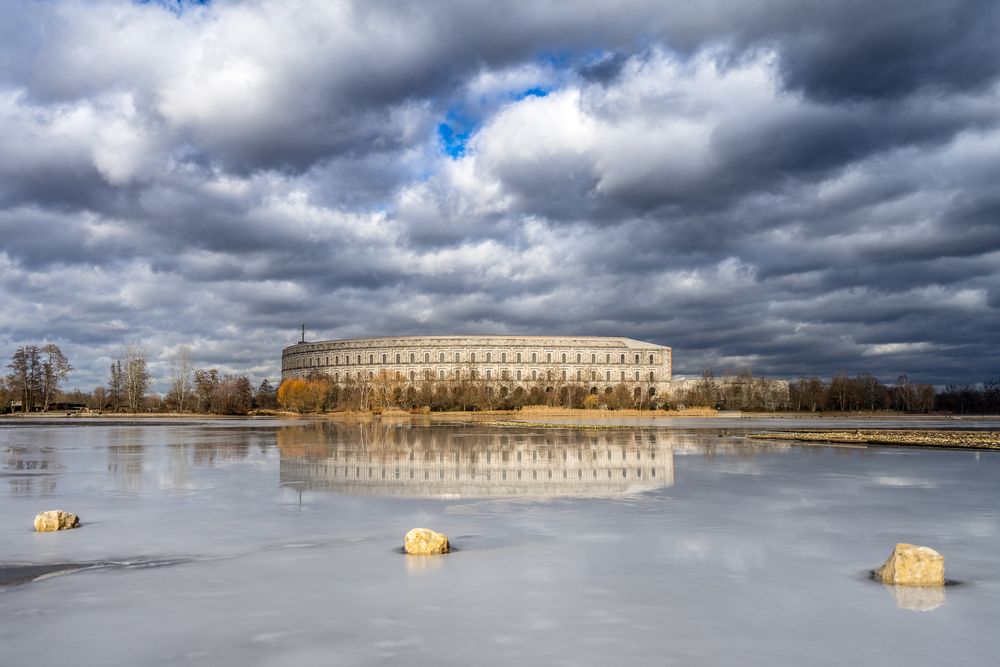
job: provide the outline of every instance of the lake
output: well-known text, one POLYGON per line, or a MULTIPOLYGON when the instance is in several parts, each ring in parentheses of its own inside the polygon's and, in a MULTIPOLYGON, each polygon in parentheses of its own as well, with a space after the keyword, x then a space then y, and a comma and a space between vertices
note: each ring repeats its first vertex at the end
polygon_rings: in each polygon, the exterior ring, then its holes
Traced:
MULTIPOLYGON (((793 420, 620 420, 607 430, 508 428, 471 423, 337 422, 273 419, 31 422, 13 419, 0 423, 0 665, 345 665, 391 663, 454 665, 842 665, 846 664, 995 665, 1000 645, 1000 452, 808 445, 746 440, 746 432, 801 426, 793 420), (899 541, 928 545, 945 555, 950 586, 929 590, 886 587, 869 577, 899 541), (447 533, 457 551, 440 557, 410 557, 400 552, 404 533, 421 525, 447 533), (81 515, 82 527, 58 533, 34 534, 31 522, 38 511, 59 508, 81 515)), ((909 421, 896 425, 999 428, 998 422, 909 421)), ((809 427, 884 427, 883 421, 808 420, 809 427)))

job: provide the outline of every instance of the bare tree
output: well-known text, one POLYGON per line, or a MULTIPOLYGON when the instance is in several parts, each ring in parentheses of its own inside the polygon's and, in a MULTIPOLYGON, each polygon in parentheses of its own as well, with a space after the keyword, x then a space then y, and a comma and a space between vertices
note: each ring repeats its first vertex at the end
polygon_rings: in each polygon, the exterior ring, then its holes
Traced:
POLYGON ((124 388, 130 412, 137 412, 141 406, 149 385, 150 380, 145 353, 142 347, 137 345, 129 345, 126 349, 124 363, 124 388))
POLYGON ((190 347, 181 345, 177 350, 171 363, 170 374, 170 395, 177 405, 177 411, 183 412, 191 396, 192 390, 192 367, 190 347))
POLYGON ((212 412, 219 414, 245 414, 251 409, 254 391, 247 376, 226 375, 220 380, 212 402, 212 412))
POLYGON ((194 397, 196 400, 196 409, 198 412, 207 413, 212 411, 212 407, 213 399, 221 381, 217 368, 207 370, 199 369, 194 371, 194 397))
POLYGON ((112 410, 117 410, 120 408, 125 391, 125 374, 122 361, 118 359, 112 362, 109 373, 108 392, 108 402, 112 410))
POLYGON ((386 409, 394 404, 398 391, 402 388, 403 384, 402 380, 398 372, 394 372, 383 370, 371 381, 371 399, 373 407, 380 409, 386 409))
POLYGON ((91 393, 90 399, 88 401, 88 408, 95 410, 101 410, 106 407, 108 398, 106 389, 102 386, 97 386, 91 393))
POLYGON ((40 380, 41 398, 44 412, 48 410, 50 404, 59 390, 59 385, 69 374, 74 369, 64 354, 56 344, 47 344, 41 348, 42 361, 41 366, 40 380))
POLYGON ((898 376, 896 384, 892 387, 891 392, 893 403, 893 409, 900 411, 909 412, 916 403, 917 399, 916 391, 906 374, 902 374, 898 376))
POLYGON ((5 414, 10 408, 11 398, 11 394, 7 385, 6 379, 0 375, 0 414, 5 414))
POLYGON ((7 382, 12 394, 20 398, 21 408, 24 412, 32 411, 41 396, 41 356, 40 349, 35 344, 19 347, 12 356, 8 366, 12 372, 7 378, 7 382))
POLYGON ((255 394, 253 402, 257 408, 264 409, 274 409, 276 406, 276 390, 266 378, 261 383, 255 394))

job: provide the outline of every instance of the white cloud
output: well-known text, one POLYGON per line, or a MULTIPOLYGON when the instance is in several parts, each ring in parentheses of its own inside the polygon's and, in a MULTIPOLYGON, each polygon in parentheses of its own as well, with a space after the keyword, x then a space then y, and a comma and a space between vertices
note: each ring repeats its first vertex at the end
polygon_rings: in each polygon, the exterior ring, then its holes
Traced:
POLYGON ((861 355, 865 356, 893 355, 929 352, 934 351, 934 346, 930 343, 925 341, 919 342, 909 342, 889 343, 870 345, 866 346, 861 355))

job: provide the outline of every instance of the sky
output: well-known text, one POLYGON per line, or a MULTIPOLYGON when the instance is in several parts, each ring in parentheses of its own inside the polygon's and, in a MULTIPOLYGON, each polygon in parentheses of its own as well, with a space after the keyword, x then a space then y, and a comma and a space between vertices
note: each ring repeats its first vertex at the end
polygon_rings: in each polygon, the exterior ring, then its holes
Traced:
POLYGON ((347 0, 232 2, 53 0, 9 3, 0 27, 0 357, 30 343, 57 343, 76 368, 67 385, 87 390, 107 382, 107 367, 131 343, 145 347, 158 391, 166 389, 169 362, 180 346, 191 346, 195 366, 277 380, 282 347, 297 342, 304 321, 308 340, 384 335, 485 333, 619 335, 672 346, 677 376, 741 369, 776 377, 870 372, 889 383, 900 373, 940 386, 1000 376, 1000 3, 953 0, 777 0, 649 1, 347 0))

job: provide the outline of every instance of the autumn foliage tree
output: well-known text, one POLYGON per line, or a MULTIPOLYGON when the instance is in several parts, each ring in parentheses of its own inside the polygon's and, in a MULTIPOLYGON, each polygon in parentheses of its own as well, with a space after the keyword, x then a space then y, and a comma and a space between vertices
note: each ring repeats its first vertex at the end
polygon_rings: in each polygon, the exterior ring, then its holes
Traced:
POLYGON ((277 390, 276 397, 277 401, 283 408, 297 412, 320 412, 324 410, 327 395, 329 391, 329 381, 324 378, 290 378, 283 381, 277 390))

